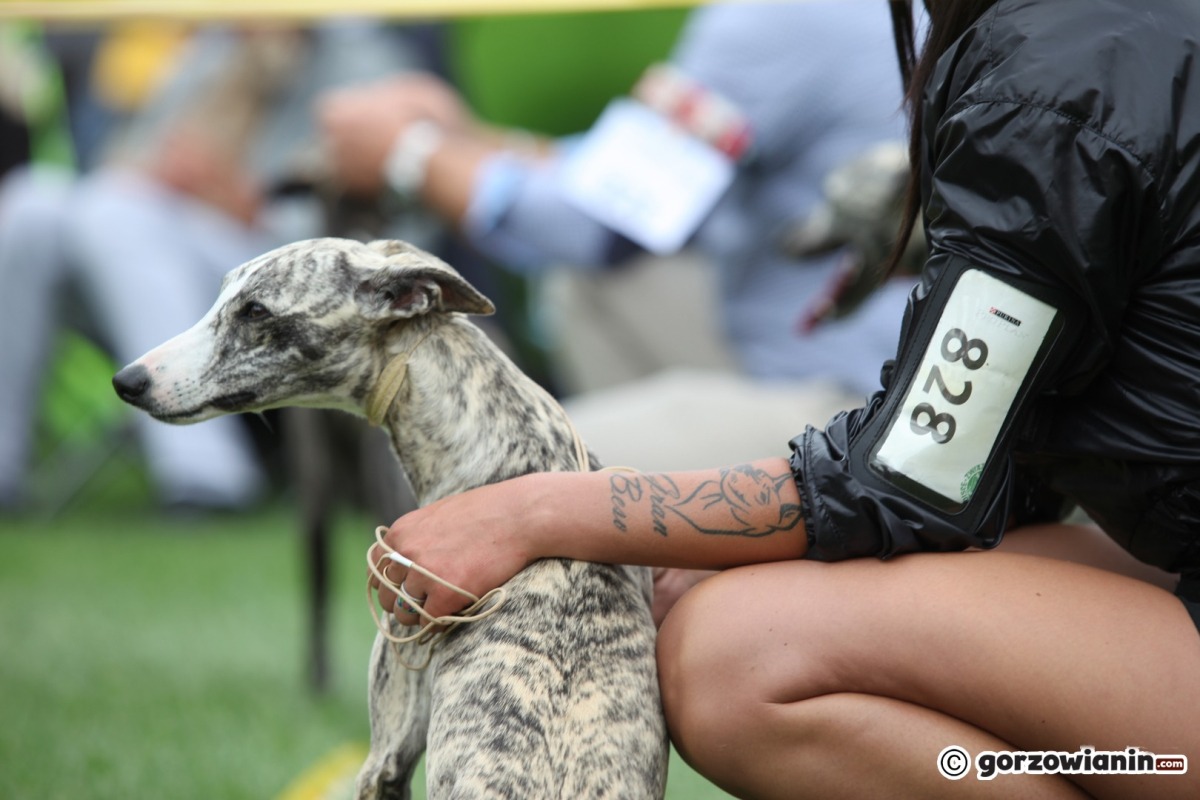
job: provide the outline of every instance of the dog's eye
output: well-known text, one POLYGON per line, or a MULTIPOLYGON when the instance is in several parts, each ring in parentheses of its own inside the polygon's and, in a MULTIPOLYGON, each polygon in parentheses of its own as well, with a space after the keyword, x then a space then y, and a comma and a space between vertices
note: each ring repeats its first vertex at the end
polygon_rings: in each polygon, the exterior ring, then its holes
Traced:
POLYGON ((271 312, 262 304, 256 301, 248 301, 241 309, 238 316, 243 319, 252 321, 261 320, 272 316, 271 312))

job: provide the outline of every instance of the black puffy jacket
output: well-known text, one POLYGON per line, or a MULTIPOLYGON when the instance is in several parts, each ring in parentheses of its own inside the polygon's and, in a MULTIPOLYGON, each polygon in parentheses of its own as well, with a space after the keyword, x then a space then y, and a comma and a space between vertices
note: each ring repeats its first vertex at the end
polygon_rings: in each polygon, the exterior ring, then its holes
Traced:
POLYGON ((994 545, 1012 521, 1045 518, 1059 509, 1058 496, 1075 502, 1136 557, 1168 570, 1200 573, 1200 4, 1194 0, 1000 0, 940 59, 926 94, 923 193, 930 260, 911 300, 896 361, 884 369, 884 388, 861 409, 831 419, 824 431, 810 428, 792 441, 792 460, 808 526, 810 557, 823 560, 994 545), (969 408, 998 401, 998 431, 977 422, 988 414, 969 408), (971 276, 975 291, 955 292, 964 275, 971 276), (1022 316, 1026 310, 1043 323, 1044 331, 1022 316))

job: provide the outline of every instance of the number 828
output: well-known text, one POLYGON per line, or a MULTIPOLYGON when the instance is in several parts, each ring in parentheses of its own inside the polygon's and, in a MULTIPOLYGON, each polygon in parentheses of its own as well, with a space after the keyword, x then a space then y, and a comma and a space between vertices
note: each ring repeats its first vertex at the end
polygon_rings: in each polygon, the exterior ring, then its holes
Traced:
MULTIPOLYGON (((989 348, 984 340, 971 338, 960 328, 952 328, 944 335, 940 349, 942 358, 948 363, 961 362, 967 370, 977 370, 985 365, 989 348)), ((930 402, 921 402, 914 407, 909 422, 911 430, 918 435, 929 434, 936 444, 945 444, 952 439, 958 426, 953 415, 948 412, 938 412, 930 402)), ((922 390, 927 393, 936 385, 944 399, 952 405, 962 405, 970 398, 972 391, 972 382, 967 380, 959 393, 952 392, 946 384, 939 367, 936 363, 931 366, 922 390)))

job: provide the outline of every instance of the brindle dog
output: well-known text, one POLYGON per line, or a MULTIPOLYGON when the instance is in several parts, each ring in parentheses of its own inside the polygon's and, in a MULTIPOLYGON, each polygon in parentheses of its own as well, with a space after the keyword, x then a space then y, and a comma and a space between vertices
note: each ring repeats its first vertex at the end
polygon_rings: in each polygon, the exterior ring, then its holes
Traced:
MULTIPOLYGON (((446 263, 404 242, 319 239, 287 245, 230 271, 214 306, 198 324, 117 372, 113 384, 123 399, 166 423, 194 423, 221 415, 293 405, 339 409, 364 416, 373 403, 420 503, 531 472, 578 470, 572 427, 561 408, 509 360, 465 314, 491 314, 494 306, 446 263), (408 374, 393 400, 379 405, 375 388, 386 366, 399 354, 408 353, 408 374)), ((429 798, 514 798, 518 800, 661 797, 665 786, 668 746, 657 683, 648 569, 544 559, 509 581, 507 602, 490 617, 455 629, 439 646, 428 669, 414 672, 400 665, 393 644, 378 636, 370 663, 371 752, 358 777, 358 798, 408 798, 414 767, 425 750, 429 798)), ((407 662, 420 661, 422 655, 401 651, 407 662)), ((392 623, 395 635, 411 632, 392 623)))

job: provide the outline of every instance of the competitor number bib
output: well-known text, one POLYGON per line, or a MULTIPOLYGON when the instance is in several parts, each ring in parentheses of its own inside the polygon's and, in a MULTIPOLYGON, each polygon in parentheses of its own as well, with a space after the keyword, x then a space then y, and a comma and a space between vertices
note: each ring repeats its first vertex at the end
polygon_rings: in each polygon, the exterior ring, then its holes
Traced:
POLYGON ((968 503, 1011 409, 1056 316, 1055 308, 981 271, 972 268, 963 273, 945 305, 933 335, 897 416, 873 455, 873 466, 886 472, 897 473, 958 505, 968 503))

